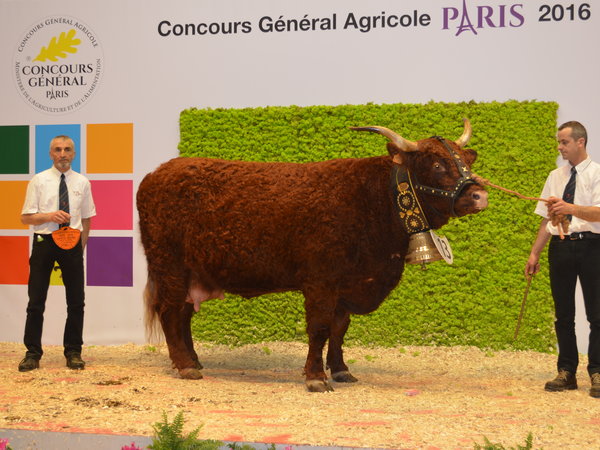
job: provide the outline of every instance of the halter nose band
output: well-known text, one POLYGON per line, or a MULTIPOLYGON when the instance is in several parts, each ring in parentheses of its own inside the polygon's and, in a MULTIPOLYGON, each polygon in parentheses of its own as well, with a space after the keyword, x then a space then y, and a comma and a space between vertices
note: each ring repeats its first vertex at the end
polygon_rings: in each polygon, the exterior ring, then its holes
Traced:
POLYGON ((457 216, 454 208, 456 199, 459 197, 464 188, 470 184, 478 184, 473 178, 470 170, 462 160, 458 152, 448 145, 444 138, 437 136, 432 136, 440 142, 441 142, 449 153, 457 168, 461 176, 452 190, 445 190, 428 186, 422 185, 417 181, 415 188, 420 191, 449 199, 452 203, 451 210, 454 217, 457 216))

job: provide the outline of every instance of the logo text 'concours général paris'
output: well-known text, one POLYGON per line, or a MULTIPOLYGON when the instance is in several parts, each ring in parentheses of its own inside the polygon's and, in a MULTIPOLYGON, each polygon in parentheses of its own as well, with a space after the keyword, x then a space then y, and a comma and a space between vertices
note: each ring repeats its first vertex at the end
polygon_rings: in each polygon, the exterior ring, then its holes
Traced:
POLYGON ((51 114, 62 114, 71 112, 84 106, 97 89, 104 69, 103 62, 103 53, 96 34, 85 24, 75 18, 64 16, 54 16, 39 21, 32 26, 19 41, 15 52, 14 63, 14 74, 18 90, 26 102, 36 109, 51 114))

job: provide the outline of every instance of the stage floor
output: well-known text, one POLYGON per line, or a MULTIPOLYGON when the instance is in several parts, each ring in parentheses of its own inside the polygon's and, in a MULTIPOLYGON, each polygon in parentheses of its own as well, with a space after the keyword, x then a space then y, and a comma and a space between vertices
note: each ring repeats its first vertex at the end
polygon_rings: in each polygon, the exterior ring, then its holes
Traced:
POLYGON ((585 371, 586 358, 582 356, 578 390, 562 393, 548 393, 543 390, 544 382, 554 377, 555 355, 532 352, 487 352, 476 348, 458 347, 346 348, 345 355, 351 371, 360 381, 352 384, 332 383, 335 392, 320 394, 306 392, 302 374, 307 346, 301 343, 269 343, 234 348, 204 344, 195 346, 205 368, 203 381, 181 380, 171 366, 165 345, 151 346, 126 345, 111 347, 85 346, 83 357, 88 363, 85 371, 71 371, 65 367, 61 347, 46 347, 40 370, 24 373, 17 372, 17 366, 24 353, 22 344, 0 343, 0 372, 3 382, 0 388, 0 428, 87 435, 153 436, 152 424, 162 420, 163 411, 172 420, 179 411, 184 411, 185 433, 201 425, 200 438, 243 443, 272 443, 295 449, 299 446, 406 449, 472 449, 475 444, 484 444, 485 438, 509 448, 524 444, 529 433, 533 434, 533 447, 575 449, 600 447, 600 400, 588 396, 589 380, 585 371))

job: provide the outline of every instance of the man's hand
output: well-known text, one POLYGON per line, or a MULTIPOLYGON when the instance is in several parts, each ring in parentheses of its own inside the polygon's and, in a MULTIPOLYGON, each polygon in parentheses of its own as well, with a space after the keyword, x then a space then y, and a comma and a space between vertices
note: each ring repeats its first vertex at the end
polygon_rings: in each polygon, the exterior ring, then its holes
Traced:
POLYGON ((66 223, 70 221, 71 215, 61 210, 48 213, 43 213, 25 214, 21 215, 21 222, 26 225, 42 225, 40 224, 51 222, 59 224, 66 223))
POLYGON ((546 205, 548 209, 548 214, 550 218, 552 225, 557 227, 560 234, 562 240, 564 235, 569 233, 569 229, 570 221, 566 214, 572 214, 572 212, 565 213, 559 212, 569 208, 570 207, 574 208, 574 205, 563 201, 564 200, 554 197, 550 197, 547 202, 546 205))
POLYGON ((49 221, 59 224, 65 223, 69 222, 71 217, 69 213, 67 213, 61 210, 59 210, 52 213, 48 213, 50 214, 49 221))
POLYGON ((530 254, 530 255, 526 263, 524 274, 526 278, 528 278, 536 274, 540 271, 539 256, 533 255, 535 254, 530 254))
POLYGON ((574 215, 575 211, 575 207, 574 205, 563 200, 555 197, 550 197, 547 202, 548 212, 550 216, 563 215, 574 215))

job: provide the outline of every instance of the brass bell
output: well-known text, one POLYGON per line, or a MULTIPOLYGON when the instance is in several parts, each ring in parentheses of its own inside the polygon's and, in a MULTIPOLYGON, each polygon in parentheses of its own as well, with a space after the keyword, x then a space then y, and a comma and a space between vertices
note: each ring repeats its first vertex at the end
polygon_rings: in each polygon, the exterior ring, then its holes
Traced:
POLYGON ((410 235, 408 249, 405 261, 410 264, 421 264, 421 267, 424 271, 426 268, 425 264, 443 259, 435 244, 429 231, 423 231, 410 235))

